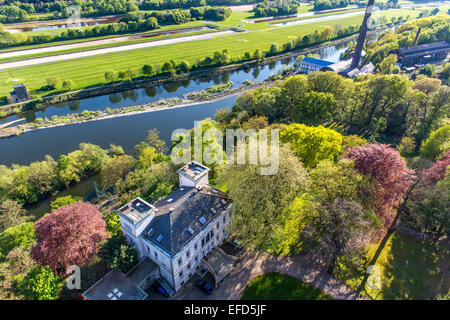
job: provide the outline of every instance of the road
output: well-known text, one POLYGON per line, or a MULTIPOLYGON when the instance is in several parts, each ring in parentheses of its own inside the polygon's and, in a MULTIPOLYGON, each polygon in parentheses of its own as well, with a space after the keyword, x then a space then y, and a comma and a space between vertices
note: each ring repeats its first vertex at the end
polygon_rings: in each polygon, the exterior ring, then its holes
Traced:
MULTIPOLYGON (((199 40, 211 39, 227 35, 234 33, 234 31, 228 30, 217 32, 183 37, 171 39, 167 39, 155 41, 113 47, 76 52, 45 57, 34 58, 16 61, 0 63, 0 70, 18 68, 40 64, 51 63, 60 61, 69 60, 94 56, 138 49, 161 46, 181 43, 199 40)), ((74 44, 70 46, 75 46, 78 44, 74 44)), ((40 49, 46 49, 45 47, 40 49)))

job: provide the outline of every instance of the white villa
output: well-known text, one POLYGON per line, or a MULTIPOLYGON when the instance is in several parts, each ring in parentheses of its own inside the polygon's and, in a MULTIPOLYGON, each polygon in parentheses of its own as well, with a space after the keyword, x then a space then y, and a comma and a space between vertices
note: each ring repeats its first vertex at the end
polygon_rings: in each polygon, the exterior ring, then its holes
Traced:
POLYGON ((196 162, 191 162, 178 170, 180 187, 165 198, 153 205, 140 198, 135 199, 117 210, 124 234, 128 240, 138 251, 141 261, 148 257, 154 264, 156 269, 152 273, 152 279, 146 279, 146 283, 157 278, 165 280, 170 287, 165 289, 169 291, 178 291, 194 273, 203 266, 215 276, 220 276, 215 268, 224 268, 218 262, 223 251, 215 248, 224 242, 227 238, 226 229, 231 217, 232 203, 231 198, 226 194, 208 184, 208 168, 196 162), (212 263, 208 263, 207 255, 211 258, 212 263))

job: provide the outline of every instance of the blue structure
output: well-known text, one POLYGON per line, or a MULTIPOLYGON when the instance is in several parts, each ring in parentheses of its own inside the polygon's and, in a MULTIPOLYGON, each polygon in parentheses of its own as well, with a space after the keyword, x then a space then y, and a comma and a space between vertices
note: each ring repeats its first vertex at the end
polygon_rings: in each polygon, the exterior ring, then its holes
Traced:
POLYGON ((333 64, 333 62, 307 57, 305 57, 302 61, 300 65, 299 72, 302 73, 306 73, 306 74, 313 71, 320 71, 322 68, 327 67, 333 64))

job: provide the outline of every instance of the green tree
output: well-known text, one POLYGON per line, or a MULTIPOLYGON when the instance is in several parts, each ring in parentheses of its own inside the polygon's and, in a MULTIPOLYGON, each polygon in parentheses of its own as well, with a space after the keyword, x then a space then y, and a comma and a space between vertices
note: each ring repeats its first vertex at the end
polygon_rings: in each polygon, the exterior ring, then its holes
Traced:
POLYGON ((106 229, 109 233, 111 237, 118 237, 122 235, 123 233, 120 221, 120 219, 117 213, 113 211, 106 213, 106 215, 102 218, 105 220, 106 224, 106 229))
POLYGON ((0 261, 13 249, 20 246, 24 248, 29 248, 36 243, 36 238, 34 224, 33 222, 27 222, 16 226, 8 228, 4 232, 0 233, 0 261))
POLYGON ((18 283, 18 290, 26 299, 31 300, 53 300, 58 298, 61 288, 63 284, 60 278, 54 275, 50 267, 46 266, 37 266, 28 273, 23 280, 18 283))
POLYGON ((142 74, 146 76, 150 76, 154 74, 155 72, 154 67, 152 65, 146 64, 142 66, 141 70, 141 74, 142 74))
POLYGON ((101 172, 102 182, 102 188, 107 189, 114 186, 117 182, 122 180, 124 176, 128 173, 135 167, 136 161, 132 156, 126 155, 122 155, 108 160, 103 167, 101 172))
POLYGON ((312 91, 306 93, 300 101, 295 105, 294 112, 294 121, 304 123, 310 125, 318 125, 322 123, 331 119, 332 115, 335 111, 337 102, 336 101, 331 93, 316 92, 312 91))
POLYGON ((280 140, 285 143, 290 143, 292 149, 296 155, 303 163, 308 168, 313 168, 319 161, 327 159, 335 161, 341 152, 342 140, 342 135, 332 129, 328 129, 321 126, 315 127, 310 127, 303 124, 297 124, 295 123, 288 126, 280 135, 280 140))
POLYGON ((50 203, 51 210, 54 211, 62 207, 73 204, 79 201, 80 201, 84 200, 80 197, 69 195, 67 196, 59 197, 50 203))
POLYGON ((226 165, 219 172, 217 181, 219 185, 227 185, 229 194, 233 197, 234 211, 230 226, 230 230, 233 236, 239 239, 244 245, 265 250, 275 250, 279 245, 280 239, 276 237, 276 232, 282 225, 285 213, 294 198, 308 186, 308 174, 289 148, 282 146, 279 152, 279 169, 276 175, 261 175, 260 166, 256 165, 226 165))
POLYGON ((446 125, 432 132, 431 132, 430 136, 424 141, 420 150, 420 153, 422 156, 432 160, 437 160, 450 149, 450 125, 446 125))
POLYGON ((383 59, 383 60, 379 65, 379 69, 380 73, 385 74, 389 74, 393 73, 394 68, 397 61, 397 55, 393 54, 390 54, 390 55, 383 59))
POLYGON ((138 255, 136 249, 128 244, 123 236, 109 238, 105 241, 99 251, 100 256, 106 260, 108 267, 112 269, 116 269, 125 274, 138 262, 138 255))
POLYGON ((16 202, 12 200, 6 200, 0 204, 0 232, 2 232, 9 228, 19 225, 30 220, 32 218, 29 216, 27 216, 27 212, 23 208, 22 204, 16 202))
POLYGON ((64 80, 62 83, 62 85, 63 89, 68 90, 70 90, 71 89, 73 85, 73 81, 69 79, 68 80, 64 80))
POLYGON ((114 71, 109 71, 105 72, 104 76, 106 80, 112 83, 113 82, 114 82, 117 77, 117 73, 114 71))

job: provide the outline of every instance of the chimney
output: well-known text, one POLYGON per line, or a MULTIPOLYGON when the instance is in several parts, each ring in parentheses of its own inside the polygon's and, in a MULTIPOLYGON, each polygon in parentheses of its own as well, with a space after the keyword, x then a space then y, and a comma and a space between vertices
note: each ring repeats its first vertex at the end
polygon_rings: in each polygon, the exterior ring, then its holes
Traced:
POLYGON ((416 46, 417 44, 418 39, 421 31, 421 27, 419 27, 417 32, 416 35, 415 39, 412 45, 412 46, 416 46))
POLYGON ((352 68, 358 67, 360 63, 361 55, 363 49, 367 31, 368 27, 369 20, 374 6, 374 0, 369 0, 366 9, 363 21, 360 30, 352 61, 351 65, 351 69, 352 68))

